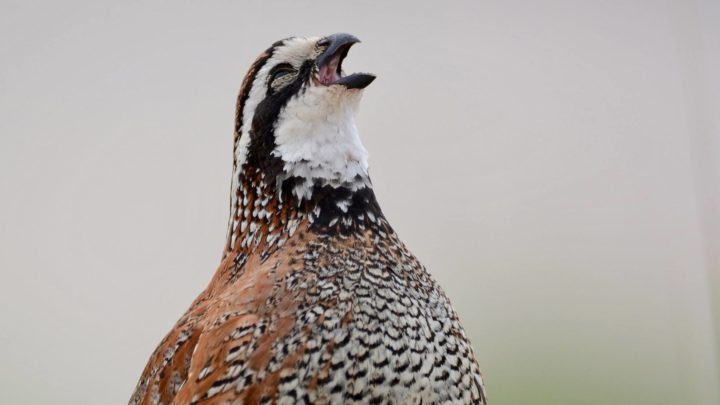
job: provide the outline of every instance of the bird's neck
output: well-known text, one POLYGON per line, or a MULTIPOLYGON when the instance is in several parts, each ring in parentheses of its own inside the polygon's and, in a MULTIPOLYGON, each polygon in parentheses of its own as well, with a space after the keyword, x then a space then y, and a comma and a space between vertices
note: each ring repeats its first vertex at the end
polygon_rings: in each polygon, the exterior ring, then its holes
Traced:
POLYGON ((319 234, 348 236, 354 233, 364 233, 368 231, 393 232, 385 219, 375 197, 369 178, 360 176, 352 183, 333 184, 320 180, 308 182, 306 178, 291 176, 268 175, 265 171, 247 162, 240 172, 234 186, 225 255, 232 253, 239 257, 246 257, 252 254, 268 255, 278 248, 300 228, 307 228, 319 234))

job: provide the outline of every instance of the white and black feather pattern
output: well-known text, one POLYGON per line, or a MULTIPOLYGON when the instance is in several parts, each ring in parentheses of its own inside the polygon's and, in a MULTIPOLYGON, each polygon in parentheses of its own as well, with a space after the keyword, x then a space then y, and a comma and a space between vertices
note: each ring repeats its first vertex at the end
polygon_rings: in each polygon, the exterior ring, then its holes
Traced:
POLYGON ((482 377, 471 346, 447 296, 394 232, 381 211, 369 181, 366 150, 360 142, 354 118, 361 90, 318 84, 316 58, 326 49, 317 38, 293 38, 277 42, 254 63, 245 79, 238 100, 229 235, 222 261, 210 284, 152 354, 129 403, 133 404, 308 403, 331 404, 403 404, 486 403, 482 377), (293 73, 280 81, 272 81, 280 65, 293 73))

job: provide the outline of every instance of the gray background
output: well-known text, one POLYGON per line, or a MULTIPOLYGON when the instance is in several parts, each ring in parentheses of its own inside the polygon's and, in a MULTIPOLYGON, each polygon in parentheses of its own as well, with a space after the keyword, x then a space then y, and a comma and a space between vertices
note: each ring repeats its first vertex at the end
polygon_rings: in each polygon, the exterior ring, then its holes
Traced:
POLYGON ((209 280, 219 260, 226 231, 234 102, 241 79, 254 57, 276 40, 291 35, 322 35, 340 31, 354 33, 365 42, 352 50, 345 69, 375 72, 379 78, 366 91, 359 120, 378 197, 391 223, 444 287, 460 314, 477 351, 493 404, 719 404, 715 329, 720 282, 719 141, 720 5, 712 1, 557 1, 335 2, 295 1, 56 2, 3 1, 0 16, 0 404, 114 404, 126 402, 151 351, 209 280))

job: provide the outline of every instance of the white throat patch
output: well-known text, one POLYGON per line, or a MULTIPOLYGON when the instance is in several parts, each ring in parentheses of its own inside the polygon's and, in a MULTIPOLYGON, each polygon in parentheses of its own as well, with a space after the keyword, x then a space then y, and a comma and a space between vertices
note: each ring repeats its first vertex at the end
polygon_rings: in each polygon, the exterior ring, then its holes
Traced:
POLYGON ((361 91, 349 90, 342 86, 327 86, 311 85, 302 92, 290 99, 279 115, 274 131, 276 148, 271 153, 283 161, 284 174, 280 181, 290 177, 298 177, 306 180, 296 186, 294 192, 300 199, 309 198, 313 184, 328 185, 335 187, 347 187, 353 190, 370 186, 368 174, 368 154, 361 142, 355 121, 355 117, 361 97, 361 91))

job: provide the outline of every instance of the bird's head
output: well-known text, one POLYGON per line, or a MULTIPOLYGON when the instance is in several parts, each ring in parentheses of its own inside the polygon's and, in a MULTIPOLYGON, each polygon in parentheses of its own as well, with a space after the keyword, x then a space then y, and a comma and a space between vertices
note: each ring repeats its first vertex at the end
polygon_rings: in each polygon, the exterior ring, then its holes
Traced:
POLYGON ((276 42, 254 62, 244 79, 237 104, 235 135, 235 171, 233 181, 242 181, 241 176, 249 170, 261 173, 265 181, 280 185, 287 180, 292 180, 292 191, 301 199, 309 197, 314 186, 323 186, 355 188, 369 186, 367 171, 367 152, 360 141, 354 118, 364 88, 375 79, 374 75, 363 73, 345 74, 341 66, 351 46, 360 40, 349 34, 335 34, 330 36, 310 38, 294 37, 276 42))

